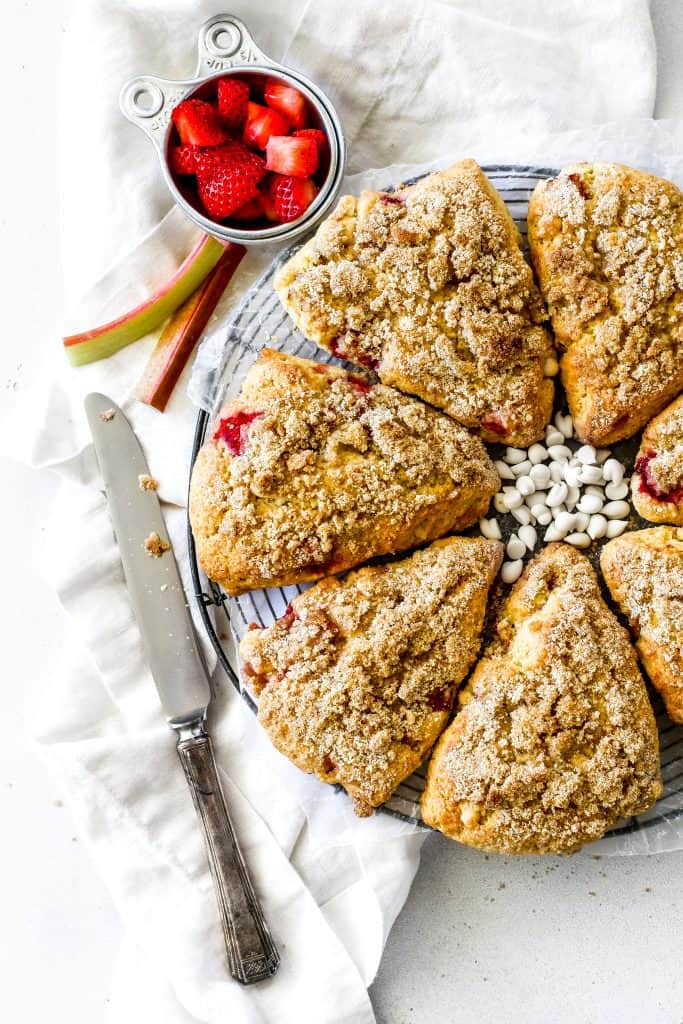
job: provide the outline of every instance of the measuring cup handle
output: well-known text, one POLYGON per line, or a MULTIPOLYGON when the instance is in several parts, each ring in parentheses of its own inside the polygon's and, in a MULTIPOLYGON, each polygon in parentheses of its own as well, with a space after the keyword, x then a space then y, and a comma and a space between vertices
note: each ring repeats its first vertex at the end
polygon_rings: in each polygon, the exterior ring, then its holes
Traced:
POLYGON ((137 76, 124 84, 120 94, 120 107, 125 117, 141 129, 154 143, 161 152, 166 130, 169 123, 173 109, 182 99, 188 88, 188 83, 174 82, 151 76, 137 76))
POLYGON ((239 18, 227 13, 213 16, 202 25, 198 37, 198 62, 195 74, 196 78, 203 78, 231 68, 237 65, 241 66, 251 64, 262 66, 279 67, 279 65, 264 53, 256 44, 245 25, 239 18))

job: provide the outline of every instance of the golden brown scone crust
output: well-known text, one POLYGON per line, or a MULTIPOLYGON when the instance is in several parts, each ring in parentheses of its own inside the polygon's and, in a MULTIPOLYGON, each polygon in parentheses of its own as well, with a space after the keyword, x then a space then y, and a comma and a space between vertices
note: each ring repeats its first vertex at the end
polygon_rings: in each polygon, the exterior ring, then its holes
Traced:
POLYGON ((296 324, 308 338, 342 358, 376 369, 382 382, 425 399, 489 441, 525 446, 541 437, 552 408, 554 386, 548 375, 558 370, 551 338, 541 324, 548 317, 521 249, 519 232, 497 192, 473 160, 465 160, 392 194, 364 191, 359 198, 343 196, 333 214, 320 226, 315 236, 281 268, 275 279, 275 290, 296 324))
POLYGON ((669 716, 675 721, 683 724, 683 529, 664 526, 627 533, 605 545, 601 554, 601 568, 613 598, 629 620, 642 662, 655 688, 661 693, 669 716))
POLYGON ((620 819, 645 811, 661 794, 658 735, 643 679, 627 635, 602 600, 596 577, 588 559, 566 544, 550 544, 531 562, 502 607, 494 637, 459 697, 459 712, 440 740, 431 761, 421 809, 426 822, 459 841, 484 850, 505 853, 567 853, 599 838, 620 819))
POLYGON ((264 349, 246 376, 240 396, 226 404, 193 469, 190 491, 190 519, 199 559, 204 571, 231 595, 252 589, 313 580, 341 571, 377 555, 402 551, 472 524, 484 514, 500 480, 481 442, 445 415, 393 389, 369 383, 360 375, 264 349), (242 454, 234 454, 222 436, 231 424, 233 448, 237 437, 242 454))
POLYGON ((527 217, 531 257, 549 310, 557 344, 566 350, 561 362, 562 377, 578 436, 585 442, 603 446, 631 436, 683 389, 683 195, 671 182, 622 165, 602 162, 574 164, 564 169, 557 178, 538 184, 531 198, 527 217))
POLYGON ((240 648, 245 671, 260 694, 258 717, 274 745, 297 766, 329 783, 339 783, 347 790, 359 815, 370 814, 421 763, 447 721, 457 687, 467 673, 479 648, 488 591, 502 560, 502 545, 494 541, 456 537, 439 541, 400 562, 353 572, 341 581, 327 578, 294 599, 284 616, 266 630, 252 630, 244 636, 240 648))
POLYGON ((683 395, 650 422, 643 433, 631 484, 632 498, 635 508, 644 519, 654 523, 668 523, 674 525, 683 525, 683 395))

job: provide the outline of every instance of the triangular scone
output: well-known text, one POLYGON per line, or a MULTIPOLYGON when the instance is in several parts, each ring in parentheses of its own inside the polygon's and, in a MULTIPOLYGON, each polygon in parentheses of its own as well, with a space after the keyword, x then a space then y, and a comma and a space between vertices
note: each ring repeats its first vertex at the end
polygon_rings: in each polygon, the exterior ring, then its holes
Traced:
POLYGON ((357 570, 341 580, 325 579, 294 599, 283 618, 265 630, 249 630, 240 644, 245 671, 260 694, 258 717, 274 745, 298 767, 330 783, 340 783, 348 792, 359 815, 371 814, 422 761, 447 722, 456 689, 467 673, 479 648, 488 591, 502 560, 502 545, 494 541, 456 537, 442 540, 400 562, 357 570))
POLYGON ((477 848, 504 853, 570 852, 598 838, 620 819, 642 812, 661 795, 658 737, 654 717, 628 636, 602 600, 596 576, 587 558, 565 544, 550 544, 529 565, 502 607, 495 636, 459 697, 459 712, 440 740, 429 765, 428 780, 421 804, 424 820, 447 835, 477 848))
POLYGON ((640 531, 629 532, 605 545, 601 554, 601 569, 614 599, 629 620, 642 662, 655 688, 661 692, 669 716, 676 722, 683 723, 683 529, 663 526, 640 531))
POLYGON ((633 503, 639 514, 650 522, 683 525, 683 395, 650 422, 643 433, 631 485, 633 503))
POLYGON ((561 361, 562 377, 578 437, 588 443, 605 445, 631 436, 683 389, 683 193, 666 180, 614 163, 580 163, 565 168, 557 177, 537 185, 529 203, 528 230, 531 254, 559 347, 566 349, 561 361))
POLYGON ((246 376, 240 395, 225 405, 193 468, 190 491, 190 519, 200 563, 208 575, 232 595, 256 588, 314 580, 341 571, 377 555, 401 551, 468 526, 484 514, 500 480, 481 442, 448 417, 393 389, 369 383, 364 376, 264 349, 246 376))
POLYGON ((274 284, 283 304, 305 336, 334 354, 376 370, 382 382, 422 398, 490 441, 525 446, 540 438, 551 413, 554 388, 550 376, 558 371, 550 333, 540 325, 547 317, 529 267, 523 257, 519 232, 497 192, 473 160, 466 160, 391 194, 365 191, 357 198, 345 195, 314 237, 279 270, 274 284))

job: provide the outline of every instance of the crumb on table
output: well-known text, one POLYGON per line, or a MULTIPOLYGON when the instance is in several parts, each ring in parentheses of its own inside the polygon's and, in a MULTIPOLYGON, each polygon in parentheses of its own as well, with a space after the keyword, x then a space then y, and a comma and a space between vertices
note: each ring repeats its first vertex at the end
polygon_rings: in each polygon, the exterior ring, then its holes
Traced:
POLYGON ((158 482, 155 478, 148 474, 138 474, 138 484, 141 491, 156 491, 158 488, 158 482))
POLYGON ((115 416, 115 410, 112 408, 100 412, 99 417, 103 422, 108 422, 112 420, 115 416))
POLYGON ((144 544, 146 552, 152 557, 160 557, 166 551, 170 549, 170 544, 160 538, 160 536, 154 530, 145 540, 144 544))

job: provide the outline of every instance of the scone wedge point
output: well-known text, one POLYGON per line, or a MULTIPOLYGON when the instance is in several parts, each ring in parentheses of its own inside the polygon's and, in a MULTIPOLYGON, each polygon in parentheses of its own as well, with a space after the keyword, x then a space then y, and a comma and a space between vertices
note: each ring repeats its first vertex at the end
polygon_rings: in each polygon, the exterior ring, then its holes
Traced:
POLYGON ((631 485, 633 503, 639 514, 645 519, 654 523, 664 523, 683 526, 683 394, 649 423, 643 433, 631 485))
POLYGON ((646 688, 626 632, 602 600, 597 579, 588 559, 565 543, 548 545, 529 565, 501 608, 495 635, 460 694, 457 715, 442 736, 431 759, 421 808, 424 821, 459 841, 491 852, 532 854, 570 852, 598 838, 621 819, 646 811, 661 795, 658 735, 646 688))
POLYGON ((457 687, 466 675, 478 651, 489 589, 502 560, 502 544, 480 538, 453 537, 438 541, 403 560, 353 571, 342 580, 325 579, 295 598, 282 618, 266 629, 251 629, 240 644, 244 672, 259 695, 258 717, 274 745, 297 766, 329 783, 340 783, 351 796, 356 812, 363 817, 386 800, 398 785, 419 766, 447 722, 457 687))
POLYGON ((541 437, 552 408, 557 363, 550 333, 542 326, 547 314, 522 251, 520 235, 500 196, 473 160, 463 160, 408 187, 398 186, 393 194, 366 190, 359 197, 345 196, 313 237, 279 270, 274 283, 281 301, 305 336, 340 357, 375 370, 382 382, 419 397, 441 409, 486 440, 525 447, 541 437))
POLYGON ((561 362, 562 378, 578 436, 584 442, 603 446, 632 436, 683 389, 683 194, 675 185, 659 177, 616 163, 575 163, 536 187, 529 203, 528 230, 531 255, 559 347, 564 350, 561 362))
POLYGON ((630 532, 606 544, 601 553, 601 568, 613 598, 628 619, 635 638, 635 644, 644 667, 653 685, 662 695, 668 714, 674 721, 683 724, 683 529, 665 526, 630 532))
POLYGON ((363 375, 264 349, 246 375, 240 395, 226 404, 196 460, 190 485, 190 519, 199 560, 205 572, 231 595, 252 589, 315 580, 344 570, 376 556, 407 550, 470 525, 483 515, 500 481, 481 441, 445 415, 383 384, 372 385, 363 375))

